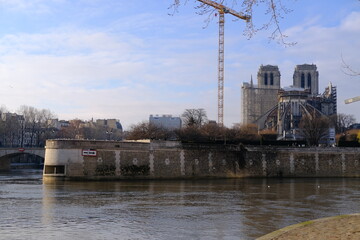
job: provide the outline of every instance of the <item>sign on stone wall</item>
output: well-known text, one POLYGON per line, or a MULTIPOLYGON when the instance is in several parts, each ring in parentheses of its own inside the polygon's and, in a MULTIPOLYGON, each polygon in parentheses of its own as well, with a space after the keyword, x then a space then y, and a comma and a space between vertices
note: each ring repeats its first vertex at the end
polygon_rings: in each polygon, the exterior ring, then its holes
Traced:
POLYGON ((96 157, 97 155, 97 151, 93 149, 83 149, 82 152, 82 156, 91 156, 96 157))

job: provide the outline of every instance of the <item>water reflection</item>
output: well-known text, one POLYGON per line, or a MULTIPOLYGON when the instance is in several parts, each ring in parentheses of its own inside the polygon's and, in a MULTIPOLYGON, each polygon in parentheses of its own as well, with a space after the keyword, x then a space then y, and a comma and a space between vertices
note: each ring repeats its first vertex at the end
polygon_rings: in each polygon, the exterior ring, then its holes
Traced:
POLYGON ((253 239, 282 227, 307 220, 341 214, 360 212, 358 201, 360 194, 359 179, 243 179, 180 181, 132 181, 110 182, 73 182, 55 181, 43 183, 31 180, 15 180, 0 181, 0 202, 5 218, 0 220, 1 236, 12 239, 16 236, 22 239, 28 236, 44 238, 79 239, 193 239, 253 239))

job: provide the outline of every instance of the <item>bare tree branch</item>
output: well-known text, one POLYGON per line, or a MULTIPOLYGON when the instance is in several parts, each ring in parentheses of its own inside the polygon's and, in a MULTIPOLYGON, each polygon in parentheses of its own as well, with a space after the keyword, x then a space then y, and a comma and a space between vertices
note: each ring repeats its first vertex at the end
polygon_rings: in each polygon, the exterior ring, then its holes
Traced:
POLYGON ((352 69, 351 66, 346 63, 342 55, 341 54, 342 64, 341 66, 343 67, 341 69, 344 74, 351 76, 359 76, 360 74, 360 72, 358 72, 352 69))
MULTIPOLYGON (((247 15, 251 17, 251 20, 246 23, 246 28, 244 32, 245 36, 250 39, 258 32, 264 30, 268 30, 272 27, 272 32, 268 40, 276 40, 277 42, 286 46, 291 46, 296 44, 296 42, 287 42, 286 40, 287 36, 282 32, 280 24, 281 20, 285 17, 283 16, 293 11, 282 4, 284 0, 227 0, 215 0, 215 2, 235 8, 241 8, 239 12, 243 12, 247 15), (256 26, 253 21, 254 9, 259 8, 265 5, 265 10, 264 14, 269 16, 269 20, 260 26, 256 26)), ((197 11, 196 13, 200 15, 207 15, 207 18, 205 20, 205 27, 213 20, 216 15, 217 11, 213 8, 207 5, 202 3, 198 3, 196 7, 197 11)), ((169 9, 173 10, 173 13, 178 12, 179 5, 184 5, 190 0, 173 0, 174 2, 170 5, 169 9)), ((199 1, 194 0, 195 2, 199 1)))

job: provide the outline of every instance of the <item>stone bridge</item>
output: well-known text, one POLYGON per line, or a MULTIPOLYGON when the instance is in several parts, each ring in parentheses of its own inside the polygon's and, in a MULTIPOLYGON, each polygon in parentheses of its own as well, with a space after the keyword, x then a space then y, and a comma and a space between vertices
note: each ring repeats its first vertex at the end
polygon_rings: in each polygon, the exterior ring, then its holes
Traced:
POLYGON ((0 148, 0 171, 6 171, 10 170, 11 164, 11 158, 21 155, 28 154, 37 156, 43 159, 45 158, 45 148, 0 148))

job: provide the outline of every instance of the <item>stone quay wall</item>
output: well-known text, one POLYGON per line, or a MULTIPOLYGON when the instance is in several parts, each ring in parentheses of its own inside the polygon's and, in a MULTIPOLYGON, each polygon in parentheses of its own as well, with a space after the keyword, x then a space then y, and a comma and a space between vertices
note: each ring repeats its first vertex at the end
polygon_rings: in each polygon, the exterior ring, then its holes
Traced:
POLYGON ((268 177, 360 177, 360 148, 297 148, 263 147, 248 147, 240 145, 183 144, 176 142, 153 142, 149 143, 129 142, 71 140, 48 140, 46 145, 45 158, 44 177, 63 177, 69 179, 169 179, 214 178, 268 177), (96 155, 84 155, 84 150, 96 151, 96 155))
POLYGON ((360 177, 360 148, 336 148, 332 147, 326 148, 283 148, 261 147, 254 147, 252 148, 248 148, 246 154, 246 171, 247 176, 280 177, 360 177))

